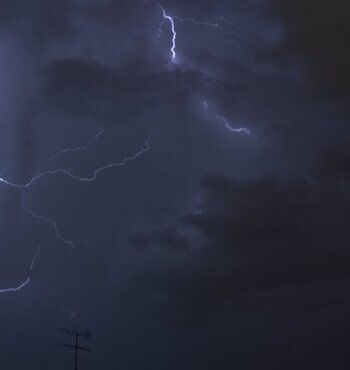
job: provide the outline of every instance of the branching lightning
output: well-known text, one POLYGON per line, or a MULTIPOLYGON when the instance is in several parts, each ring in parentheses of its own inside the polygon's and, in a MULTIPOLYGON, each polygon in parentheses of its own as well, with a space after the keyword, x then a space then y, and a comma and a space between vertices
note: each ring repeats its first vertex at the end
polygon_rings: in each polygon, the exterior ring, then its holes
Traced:
POLYGON ((34 270, 33 269, 35 265, 36 260, 38 257, 41 251, 41 247, 39 245, 37 249, 37 250, 34 256, 33 257, 33 258, 30 265, 30 272, 34 270))
MULTIPOLYGON (((25 200, 25 190, 31 187, 34 183, 47 176, 57 176, 55 175, 67 176, 73 180, 81 182, 94 182, 100 173, 109 169, 114 168, 121 167, 127 164, 127 163, 135 160, 150 150, 150 139, 147 139, 143 148, 139 150, 136 154, 126 157, 119 162, 113 162, 98 168, 88 177, 81 177, 74 174, 65 168, 44 171, 32 177, 27 183, 22 184, 14 183, 0 176, 0 182, 10 187, 21 190, 22 194, 22 207, 25 212, 33 218, 50 225, 53 229, 58 240, 72 248, 75 248, 75 243, 71 240, 63 236, 60 231, 56 221, 45 216, 36 213, 27 206, 25 200)), ((61 154, 70 151, 86 150, 91 143, 96 141, 103 131, 101 131, 83 147, 75 149, 69 149, 61 151, 61 154)), ((25 281, 24 286, 29 283, 29 281, 25 281)), ((22 285, 18 290, 22 288, 22 285)))
POLYGON ((31 187, 34 183, 45 177, 58 175, 63 176, 69 177, 73 180, 81 182, 94 182, 102 172, 112 168, 116 168, 121 167, 127 164, 127 163, 135 160, 150 150, 150 139, 147 139, 144 144, 144 147, 134 154, 124 158, 119 162, 112 162, 98 168, 94 170, 91 175, 86 177, 77 175, 70 171, 64 168, 60 168, 41 172, 34 176, 26 183, 21 184, 10 181, 0 176, 0 182, 13 188, 22 189, 27 189, 31 187))
POLYGON ((0 289, 0 293, 2 294, 4 293, 17 292, 24 288, 26 286, 30 283, 30 278, 28 277, 21 285, 17 286, 18 287, 4 289, 0 289))
POLYGON ((158 5, 162 11, 163 17, 164 18, 160 26, 159 31, 160 36, 162 33, 162 29, 165 20, 168 20, 171 26, 172 38, 172 44, 171 48, 172 58, 174 61, 176 57, 176 41, 177 35, 175 27, 175 23, 173 17, 172 17, 167 14, 165 9, 158 3, 158 5))
POLYGON ((100 129, 96 134, 96 135, 89 139, 83 146, 79 147, 69 148, 65 148, 59 151, 53 155, 46 161, 40 166, 39 171, 40 173, 43 168, 45 168, 51 163, 58 158, 68 153, 75 153, 88 150, 92 145, 98 141, 105 131, 105 129, 103 125, 102 125, 100 129))
POLYGON ((173 19, 175 19, 181 22, 188 22, 192 23, 197 26, 210 27, 217 28, 220 26, 219 23, 215 22, 199 21, 191 17, 186 18, 182 18, 178 16, 173 16, 173 19))
POLYGON ((36 260, 38 257, 40 253, 40 246, 39 246, 36 252, 31 261, 29 271, 29 275, 25 281, 19 285, 18 286, 4 289, 0 289, 0 294, 15 292, 17 292, 21 290, 28 285, 31 281, 31 272, 33 271, 35 264, 36 260))
MULTIPOLYGON (((185 22, 190 23, 197 27, 206 27, 219 29, 236 27, 237 23, 235 20, 229 20, 222 16, 214 18, 213 20, 199 20, 191 16, 187 17, 182 17, 175 15, 170 16, 166 11, 164 7, 157 2, 158 5, 162 12, 163 18, 158 30, 157 38, 160 38, 163 34, 163 27, 165 22, 169 21, 171 25, 172 35, 172 45, 171 49, 172 57, 173 62, 176 58, 176 45, 177 33, 175 25, 175 21, 185 23, 185 22)), ((237 47, 242 48, 242 41, 239 35, 235 34, 230 35, 228 39, 230 43, 236 44, 237 47)))
MULTIPOLYGON (((150 139, 147 139, 144 144, 144 147, 134 154, 129 156, 127 156, 118 162, 112 162, 98 168, 93 171, 92 175, 84 177, 79 176, 64 168, 49 170, 42 172, 40 172, 34 176, 26 183, 21 184, 10 181, 0 176, 0 182, 12 188, 21 190, 22 194, 22 207, 25 212, 33 218, 50 225, 53 229, 58 240, 71 247, 75 247, 75 243, 71 240, 63 236, 60 231, 56 221, 45 216, 36 213, 27 206, 25 200, 25 190, 29 189, 32 186, 38 181, 49 176, 65 176, 75 181, 90 183, 96 181, 99 175, 103 172, 110 169, 125 166, 127 163, 135 160, 150 150, 150 139)), ((45 167, 55 158, 65 153, 72 152, 76 152, 88 149, 91 144, 97 141, 102 134, 104 129, 102 128, 93 138, 89 140, 85 146, 76 148, 67 148, 57 153, 46 162, 45 167)))
MULTIPOLYGON (((99 131, 82 146, 65 148, 52 155, 41 165, 35 175, 27 181, 23 183, 19 183, 5 178, 2 172, 0 174, 0 183, 11 188, 16 189, 21 192, 22 198, 22 210, 34 219, 42 222, 50 226, 53 230, 57 239, 71 248, 75 247, 75 243, 61 233, 57 221, 37 213, 27 205, 25 197, 27 193, 36 183, 44 178, 62 176, 81 183, 94 183, 102 173, 112 169, 122 167, 146 154, 150 149, 150 139, 146 140, 142 148, 135 153, 125 157, 119 161, 114 161, 94 169, 90 175, 81 176, 66 168, 51 168, 58 158, 69 153, 76 153, 87 150, 101 138, 105 131, 103 126, 99 131)), ((162 13, 163 18, 159 28, 159 36, 163 34, 163 28, 166 22, 169 22, 171 34, 171 43, 170 52, 173 63, 177 56, 177 34, 175 22, 189 22, 196 26, 219 28, 224 23, 229 23, 222 18, 217 19, 216 22, 203 21, 199 21, 191 17, 184 18, 169 15, 166 10, 161 4, 157 3, 162 13)), ((225 128, 232 133, 238 133, 251 134, 250 129, 243 127, 233 127, 225 116, 219 114, 213 113, 209 110, 207 102, 203 102, 203 109, 210 119, 222 122, 225 128)), ((5 289, 0 289, 0 294, 20 291, 31 282, 31 274, 35 266, 36 261, 40 253, 40 246, 32 259, 29 267, 29 274, 26 280, 18 286, 5 289)), ((77 313, 72 310, 64 309, 73 318, 77 317, 77 313)))
POLYGON ((249 135, 251 133, 250 130, 244 127, 234 128, 229 124, 229 122, 226 117, 225 117, 221 115, 217 115, 214 117, 218 120, 222 121, 227 129, 231 132, 242 133, 248 134, 249 135))
POLYGON ((228 119, 225 116, 217 114, 212 114, 209 110, 208 104, 205 100, 202 104, 203 106, 203 110, 213 119, 220 121, 224 123, 224 127, 232 133, 244 133, 250 136, 251 132, 248 128, 244 127, 240 127, 236 128, 231 126, 228 119))
POLYGON ((30 216, 35 219, 39 220, 52 226, 54 230, 56 236, 58 240, 72 248, 74 248, 76 244, 72 241, 64 237, 60 232, 56 221, 42 215, 35 213, 33 210, 29 209, 25 202, 25 195, 23 191, 22 194, 22 207, 25 212, 30 216))
POLYGON ((171 16, 167 13, 165 9, 161 4, 157 3, 162 12, 163 19, 159 27, 157 35, 158 38, 163 35, 163 27, 165 22, 167 21, 170 23, 172 35, 172 44, 171 48, 172 60, 176 60, 176 47, 177 33, 175 25, 175 20, 181 22, 188 22, 198 27, 204 27, 219 28, 223 26, 223 24, 228 24, 233 26, 234 22, 228 21, 222 17, 217 18, 215 22, 201 20, 200 21, 192 17, 185 17, 185 18, 178 16, 171 16))

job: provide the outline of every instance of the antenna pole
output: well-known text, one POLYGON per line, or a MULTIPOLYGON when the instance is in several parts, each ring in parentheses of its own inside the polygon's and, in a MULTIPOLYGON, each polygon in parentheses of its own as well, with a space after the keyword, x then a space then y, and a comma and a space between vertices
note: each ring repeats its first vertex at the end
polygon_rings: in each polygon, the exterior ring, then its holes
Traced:
POLYGON ((56 343, 61 346, 67 347, 74 350, 74 370, 78 370, 78 365, 79 357, 78 359, 79 351, 91 351, 91 349, 86 347, 83 347, 79 345, 79 338, 82 337, 88 338, 91 334, 88 332, 81 332, 69 330, 61 330, 66 334, 72 336, 74 336, 75 340, 74 346, 73 344, 61 343, 56 343))
POLYGON ((79 338, 79 334, 75 334, 75 370, 78 370, 78 346, 79 338))

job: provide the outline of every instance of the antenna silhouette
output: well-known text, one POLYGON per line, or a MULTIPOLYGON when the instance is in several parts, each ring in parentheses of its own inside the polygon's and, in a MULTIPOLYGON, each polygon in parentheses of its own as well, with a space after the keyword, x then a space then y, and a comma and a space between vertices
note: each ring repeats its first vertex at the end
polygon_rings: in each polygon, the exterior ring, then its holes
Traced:
POLYGON ((85 332, 69 330, 65 329, 61 329, 61 331, 68 335, 72 336, 76 339, 74 344, 61 343, 57 343, 57 345, 65 347, 67 347, 74 350, 74 370, 78 370, 78 361, 80 360, 78 357, 79 351, 92 351, 89 348, 80 346, 79 343, 79 338, 82 337, 89 338, 91 334, 90 333, 89 331, 85 331, 85 332))

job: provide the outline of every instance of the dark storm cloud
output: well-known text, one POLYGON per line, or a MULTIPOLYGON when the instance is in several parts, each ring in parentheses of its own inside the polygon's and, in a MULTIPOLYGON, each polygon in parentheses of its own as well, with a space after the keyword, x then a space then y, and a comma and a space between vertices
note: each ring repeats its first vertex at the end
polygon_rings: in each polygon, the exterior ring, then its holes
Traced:
MULTIPOLYGON (((140 277, 144 285, 148 281, 149 289, 168 296, 168 302, 174 308, 168 319, 182 326, 187 327, 206 325, 232 309, 232 304, 242 293, 255 295, 257 291, 278 293, 273 300, 280 305, 284 300, 288 310, 294 306, 295 299, 302 299, 304 307, 326 306, 333 300, 314 288, 350 281, 350 259, 346 252, 350 239, 347 229, 347 221, 350 216, 349 202, 344 203, 344 190, 337 190, 342 193, 334 196, 334 189, 329 187, 329 182, 313 183, 301 178, 272 176, 249 181, 238 181, 227 178, 207 177, 202 182, 206 195, 200 213, 187 215, 183 219, 185 223, 193 226, 205 239, 200 249, 193 248, 184 259, 181 267, 164 272, 149 272, 149 276, 140 277), (283 291, 294 297, 289 300, 283 299, 283 291)), ((152 239, 141 234, 135 240, 143 245, 152 243, 152 239)))
MULTIPOLYGON (((164 35, 160 40, 156 36, 162 17, 160 10, 156 3, 145 1, 126 2, 122 1, 88 2, 63 2, 59 4, 54 1, 44 4, 40 2, 34 5, 5 3, 4 7, 9 14, 13 14, 13 23, 6 24, 13 33, 17 33, 16 28, 22 29, 22 37, 29 39, 29 48, 33 45, 38 54, 28 49, 24 56, 32 67, 29 85, 36 85, 36 89, 27 93, 25 97, 31 96, 26 116, 32 116, 31 120, 39 122, 58 112, 68 122, 72 116, 77 120, 96 119, 100 111, 104 111, 111 121, 120 122, 128 115, 130 117, 138 112, 150 112, 162 103, 166 104, 188 102, 193 96, 205 93, 205 98, 209 97, 222 106, 222 111, 231 114, 240 100, 246 99, 251 93, 252 86, 247 87, 248 69, 238 62, 226 57, 217 57, 205 47, 198 48, 196 44, 187 45, 186 38, 187 29, 179 31, 178 48, 188 50, 193 47, 194 53, 189 52, 185 67, 168 68, 170 40, 169 30, 165 26, 164 35), (91 43, 95 44, 105 33, 110 34, 99 47, 94 48, 95 53, 87 53, 81 45, 91 43), (111 50, 106 55, 104 49, 111 50)), ((195 3, 185 3, 178 10, 190 15, 194 12, 200 17, 207 17, 207 8, 215 9, 215 2, 208 2, 199 6, 195 3)), ((221 15, 221 8, 216 10, 215 17, 221 15)), ((35 125, 41 127, 44 123, 35 125)), ((176 26, 180 28, 180 21, 176 26)), ((164 6, 171 5, 165 2, 164 6)))
POLYGON ((15 27, 17 33, 22 35, 26 40, 38 46, 43 43, 51 42, 55 38, 64 38, 72 35, 73 29, 69 16, 74 8, 74 2, 64 0, 62 1, 55 0, 43 1, 37 0, 30 2, 20 0, 18 1, 8 1, 6 0, 1 3, 0 27, 5 32, 7 28, 15 27))
POLYGON ((349 147, 345 144, 338 143, 332 145, 324 150, 321 157, 315 166, 315 172, 319 175, 324 179, 338 178, 340 180, 344 180, 346 184, 350 178, 350 154, 349 147))
POLYGON ((232 260, 227 267, 237 274, 239 285, 249 284, 266 285, 303 284, 348 276, 349 262, 345 256, 341 256, 349 239, 346 232, 346 219, 350 210, 348 206, 341 203, 342 196, 336 197, 321 185, 312 185, 301 179, 283 179, 272 177, 257 180, 253 182, 236 182, 226 179, 210 178, 204 181, 208 196, 203 215, 188 216, 187 220, 199 228, 201 232, 208 240, 213 249, 213 256, 222 249, 224 257, 222 266, 230 255, 232 260), (334 241, 334 234, 339 236, 334 241))
POLYGON ((316 89, 324 95, 337 97, 342 96, 348 96, 350 92, 350 55, 348 47, 350 40, 350 26, 348 21, 350 9, 350 4, 347 0, 326 1, 319 1, 313 0, 297 1, 289 0, 285 1, 271 0, 272 15, 286 26, 286 33, 284 38, 276 52, 276 56, 286 62, 301 59, 306 64, 316 89))
POLYGON ((130 238, 131 243, 137 248, 144 248, 149 247, 153 245, 157 245, 161 247, 165 247, 172 251, 180 250, 189 248, 189 243, 187 239, 183 236, 178 233, 175 229, 164 229, 153 231, 149 233, 145 232, 141 232, 135 235, 130 238))
MULTIPOLYGON (((171 61, 171 23, 164 21, 161 35, 158 30, 164 20, 157 2, 145 0, 56 0, 3 1, 0 7, 1 55, 0 111, 2 176, 24 183, 38 172, 38 167, 60 149, 85 145, 103 125, 105 131, 87 150, 67 152, 45 168, 65 168, 87 177, 98 167, 134 155, 143 147, 145 139, 150 138, 150 150, 136 160, 101 173, 96 182, 82 184, 62 176, 45 176, 26 192, 26 202, 33 210, 56 221, 61 234, 75 241, 77 247, 70 251, 56 236, 52 225, 30 217, 21 210, 21 192, 1 185, 1 287, 14 286, 28 277, 30 261, 39 244, 42 248, 29 285, 18 294, 2 297, 1 313, 5 317, 1 339, 5 357, 1 364, 5 369, 36 368, 66 368, 69 358, 45 344, 57 342, 57 327, 90 328, 95 335, 90 339, 93 350, 82 366, 88 368, 169 369, 284 368, 283 360, 291 353, 295 364, 298 354, 310 360, 306 340, 315 341, 316 326, 336 337, 348 307, 349 266, 347 221, 350 217, 348 186, 347 108, 321 99, 304 84, 311 79, 327 93, 345 95, 347 78, 334 82, 348 71, 347 58, 342 48, 348 32, 338 4, 303 2, 232 1, 198 0, 160 1, 170 16, 220 23, 219 27, 202 26, 175 18, 177 60, 171 61), (232 134, 215 116, 224 115, 232 125, 250 127, 252 135, 232 134), (294 66, 294 58, 314 68, 302 72, 294 66), (293 353, 286 350, 291 337, 298 345, 293 353), (323 19, 327 20, 329 35, 320 28, 323 19), (334 332, 328 330, 332 320, 336 322, 334 332), (281 59, 293 61, 280 68, 281 59), (335 24, 339 20, 344 33, 335 24), (322 47, 318 34, 325 39, 322 47)), ((327 339, 323 336, 315 347, 325 349, 327 339)))

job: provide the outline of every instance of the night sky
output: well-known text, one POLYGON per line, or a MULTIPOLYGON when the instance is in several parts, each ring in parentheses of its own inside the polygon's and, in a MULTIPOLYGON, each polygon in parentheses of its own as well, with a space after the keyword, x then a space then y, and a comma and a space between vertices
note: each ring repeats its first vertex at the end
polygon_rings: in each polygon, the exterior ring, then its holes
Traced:
POLYGON ((92 338, 80 341, 93 351, 81 354, 81 370, 141 369, 145 370, 266 369, 348 369, 350 364, 350 229, 350 147, 349 143, 350 51, 350 1, 342 0, 164 0, 159 3, 149 0, 0 0, 0 282, 0 368, 5 370, 74 369, 73 352, 55 344, 74 340, 59 329, 91 330, 92 338))

